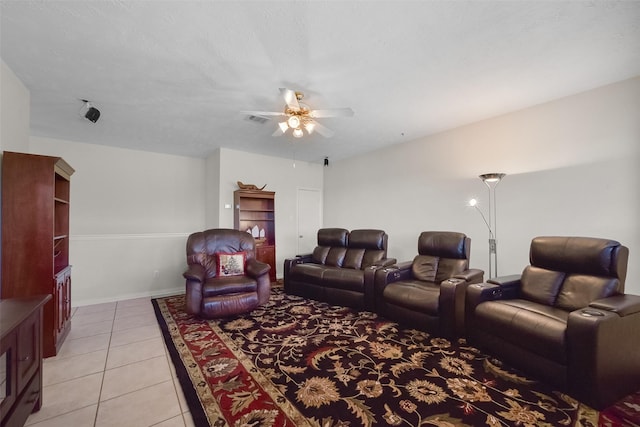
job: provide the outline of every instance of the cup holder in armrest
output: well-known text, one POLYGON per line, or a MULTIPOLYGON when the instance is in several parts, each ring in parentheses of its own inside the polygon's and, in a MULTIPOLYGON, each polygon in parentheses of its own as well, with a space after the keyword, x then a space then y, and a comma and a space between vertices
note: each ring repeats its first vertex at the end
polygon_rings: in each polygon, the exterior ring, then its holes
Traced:
POLYGON ((583 316, 588 317, 601 317, 605 314, 600 311, 591 309, 583 309, 580 314, 583 316))

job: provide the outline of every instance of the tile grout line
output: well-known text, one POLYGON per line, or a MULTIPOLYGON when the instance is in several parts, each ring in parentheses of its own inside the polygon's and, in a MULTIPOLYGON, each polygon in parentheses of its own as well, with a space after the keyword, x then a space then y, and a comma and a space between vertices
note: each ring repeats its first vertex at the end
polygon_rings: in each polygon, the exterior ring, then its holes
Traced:
POLYGON ((102 378, 100 384, 100 389, 98 395, 98 400, 93 425, 96 427, 97 426, 98 416, 100 409, 101 398, 103 389, 106 371, 110 349, 110 346, 113 334, 113 326, 114 326, 118 303, 116 301, 116 305, 114 310, 111 329, 107 346, 107 351, 104 363, 102 374, 102 378))

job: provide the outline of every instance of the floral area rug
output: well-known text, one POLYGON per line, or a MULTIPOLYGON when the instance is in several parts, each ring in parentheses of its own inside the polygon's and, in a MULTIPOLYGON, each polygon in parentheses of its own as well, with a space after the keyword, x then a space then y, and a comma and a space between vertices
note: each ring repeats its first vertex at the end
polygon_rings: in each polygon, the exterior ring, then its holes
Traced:
POLYGON ((285 294, 281 288, 274 288, 268 304, 240 317, 224 320, 205 321, 184 313, 184 295, 153 300, 157 315, 196 426, 320 426, 324 427, 385 426, 598 426, 599 413, 569 397, 530 379, 470 346, 463 340, 451 341, 416 330, 407 330, 370 312, 361 312, 285 294))

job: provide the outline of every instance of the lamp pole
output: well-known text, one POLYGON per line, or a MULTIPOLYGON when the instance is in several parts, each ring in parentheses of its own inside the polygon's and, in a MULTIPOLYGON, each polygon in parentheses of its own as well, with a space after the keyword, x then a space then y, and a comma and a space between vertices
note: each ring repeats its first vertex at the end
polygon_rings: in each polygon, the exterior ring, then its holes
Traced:
POLYGON ((507 174, 501 173, 489 173, 479 175, 479 177, 487 187, 489 192, 489 243, 489 278, 498 277, 497 248, 497 235, 496 231, 497 227, 497 215, 495 189, 502 179, 507 174))

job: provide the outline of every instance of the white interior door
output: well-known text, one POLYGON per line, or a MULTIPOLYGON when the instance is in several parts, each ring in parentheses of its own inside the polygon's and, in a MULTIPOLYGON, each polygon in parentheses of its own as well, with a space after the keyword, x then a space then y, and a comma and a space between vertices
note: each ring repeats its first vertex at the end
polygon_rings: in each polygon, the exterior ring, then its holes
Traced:
POLYGON ((322 226, 322 202, 321 191, 317 189, 298 189, 297 196, 298 239, 298 254, 310 254, 317 245, 317 232, 322 226))

